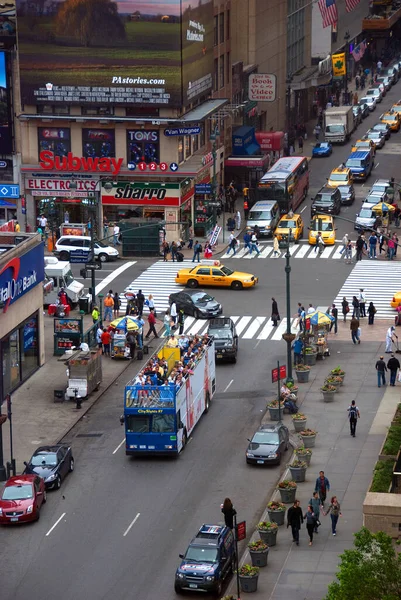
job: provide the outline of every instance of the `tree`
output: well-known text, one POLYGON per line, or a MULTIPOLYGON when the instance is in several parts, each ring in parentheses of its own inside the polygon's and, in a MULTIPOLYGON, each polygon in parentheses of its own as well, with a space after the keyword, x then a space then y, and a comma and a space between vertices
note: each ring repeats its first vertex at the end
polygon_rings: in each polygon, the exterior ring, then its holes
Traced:
POLYGON ((401 557, 393 547, 391 537, 382 532, 374 534, 364 527, 355 534, 354 549, 346 550, 340 555, 341 561, 337 575, 337 581, 330 584, 325 600, 401 600, 401 557))
POLYGON ((111 0, 66 0, 61 6, 55 19, 56 33, 69 38, 75 40, 77 44, 87 47, 92 46, 113 46, 117 42, 125 41, 126 35, 124 24, 118 13, 118 8, 116 3, 111 0))

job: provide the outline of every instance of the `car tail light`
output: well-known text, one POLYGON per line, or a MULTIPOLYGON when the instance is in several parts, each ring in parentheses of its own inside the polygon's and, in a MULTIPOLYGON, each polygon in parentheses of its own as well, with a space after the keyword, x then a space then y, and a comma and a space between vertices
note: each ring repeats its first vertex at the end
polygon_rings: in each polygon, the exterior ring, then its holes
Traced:
POLYGON ((393 297, 392 302, 394 302, 395 304, 396 300, 395 297, 393 297))
POLYGON ((179 273, 178 271, 176 277, 179 278, 179 273))

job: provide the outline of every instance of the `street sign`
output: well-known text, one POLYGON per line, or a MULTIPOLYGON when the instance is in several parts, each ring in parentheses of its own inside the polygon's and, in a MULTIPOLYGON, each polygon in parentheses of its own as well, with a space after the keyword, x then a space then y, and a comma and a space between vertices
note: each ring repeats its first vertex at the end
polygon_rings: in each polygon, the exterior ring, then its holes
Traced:
POLYGON ((99 263, 86 263, 85 265, 85 269, 88 270, 101 270, 102 268, 102 263, 98 262, 99 263))
POLYGON ((80 250, 71 250, 70 253, 70 258, 69 262, 72 263, 85 263, 88 261, 89 253, 89 249, 88 251, 79 249, 80 250))
POLYGON ((211 183, 203 183, 199 184, 195 184, 195 193, 200 194, 211 194, 212 192, 212 187, 211 183))
POLYGON ((12 198, 16 199, 20 197, 20 189, 18 184, 0 184, 0 197, 7 198, 12 198))
POLYGON ((237 541, 241 541, 245 539, 246 539, 246 521, 242 521, 242 522, 237 523, 237 541))
POLYGON ((275 383, 280 380, 286 378, 286 365, 282 365, 279 367, 273 368, 272 371, 272 383, 275 383))

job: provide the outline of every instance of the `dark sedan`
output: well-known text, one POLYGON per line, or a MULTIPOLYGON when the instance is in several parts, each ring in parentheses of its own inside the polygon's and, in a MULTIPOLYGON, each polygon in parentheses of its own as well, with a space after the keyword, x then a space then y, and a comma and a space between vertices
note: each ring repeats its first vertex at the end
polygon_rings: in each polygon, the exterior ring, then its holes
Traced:
POLYGON ((368 114, 370 113, 369 106, 365 103, 367 102, 359 102, 358 105, 361 109, 362 114, 362 118, 365 118, 370 115, 368 114))
POLYGON ((47 489, 60 489, 62 481, 68 473, 74 471, 74 460, 70 446, 60 445, 38 447, 34 453, 29 462, 24 462, 25 466, 24 474, 35 474, 43 478, 47 489))
POLYGON ((352 205, 355 199, 355 190, 353 185, 352 184, 350 185, 338 186, 338 188, 336 188, 340 191, 341 197, 341 204, 344 205, 352 205))
POLYGON ((288 428, 284 426, 280 421, 279 423, 262 425, 254 434, 252 439, 248 440, 249 444, 246 453, 246 463, 251 464, 263 465, 270 464, 280 464, 282 458, 289 445, 289 433, 288 428))
POLYGON ((391 134, 391 130, 389 125, 385 123, 381 122, 380 122, 376 124, 371 128, 371 129, 375 131, 379 131, 384 134, 386 140, 390 139, 391 134))
POLYGON ((197 289, 198 290, 187 290, 171 294, 169 298, 170 305, 175 302, 178 311, 183 308, 184 314, 192 316, 197 319, 206 319, 216 317, 222 314, 222 305, 213 297, 201 290, 197 289))

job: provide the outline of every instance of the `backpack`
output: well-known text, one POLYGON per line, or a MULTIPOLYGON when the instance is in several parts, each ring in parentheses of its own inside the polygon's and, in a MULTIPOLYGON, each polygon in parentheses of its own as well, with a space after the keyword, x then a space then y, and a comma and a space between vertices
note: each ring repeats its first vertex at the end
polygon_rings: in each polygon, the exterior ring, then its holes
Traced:
POLYGON ((356 420, 357 418, 357 407, 355 406, 351 406, 349 409, 349 415, 350 419, 356 420))
POLYGON ((201 244, 199 242, 197 245, 197 250, 198 252, 202 252, 203 249, 201 244))

